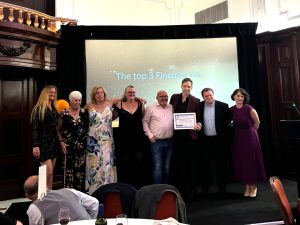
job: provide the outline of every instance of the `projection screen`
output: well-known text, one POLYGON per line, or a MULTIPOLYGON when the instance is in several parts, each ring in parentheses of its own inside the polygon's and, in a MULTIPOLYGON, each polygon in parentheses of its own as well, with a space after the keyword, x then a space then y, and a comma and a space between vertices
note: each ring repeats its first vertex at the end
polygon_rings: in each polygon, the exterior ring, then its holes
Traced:
POLYGON ((159 90, 166 90, 170 96, 174 93, 181 93, 181 82, 183 78, 188 77, 193 80, 193 85, 192 94, 202 100, 201 94, 201 90, 206 87, 211 87, 215 92, 215 98, 222 101, 227 102, 230 106, 235 103, 229 98, 233 90, 239 88, 236 40, 235 36, 228 38, 183 39, 127 40, 86 40, 86 59, 87 81, 87 102, 90 101, 89 96, 90 91, 93 86, 98 85, 104 86, 107 92, 109 98, 122 97, 125 87, 129 85, 134 85, 137 92, 137 96, 147 99, 148 104, 156 102, 156 92, 159 90))

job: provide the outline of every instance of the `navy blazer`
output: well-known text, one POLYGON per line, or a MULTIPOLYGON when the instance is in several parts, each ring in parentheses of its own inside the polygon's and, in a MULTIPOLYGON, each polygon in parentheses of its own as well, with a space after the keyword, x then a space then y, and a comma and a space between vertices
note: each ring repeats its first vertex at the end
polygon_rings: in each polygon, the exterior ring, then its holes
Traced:
MULTIPOLYGON (((200 120, 200 100, 197 98, 191 95, 189 95, 189 104, 188 102, 187 112, 195 112, 196 114, 196 121, 199 122, 200 120)), ((177 104, 181 96, 182 96, 181 93, 179 94, 174 94, 171 96, 170 103, 173 107, 174 111, 175 109, 177 104)), ((198 136, 198 132, 194 130, 189 130, 190 135, 193 140, 196 140, 198 136)), ((176 113, 175 110, 174 112, 176 113)))

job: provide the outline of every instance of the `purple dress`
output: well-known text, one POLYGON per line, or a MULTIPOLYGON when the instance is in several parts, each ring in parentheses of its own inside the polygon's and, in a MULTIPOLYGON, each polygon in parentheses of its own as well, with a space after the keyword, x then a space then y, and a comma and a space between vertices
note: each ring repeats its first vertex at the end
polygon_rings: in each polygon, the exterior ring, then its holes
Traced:
POLYGON ((233 158, 234 174, 234 178, 238 181, 244 184, 255 184, 262 181, 266 181, 266 177, 263 160, 259 138, 256 130, 253 126, 254 122, 250 114, 250 112, 253 107, 249 105, 245 104, 242 108, 238 108, 234 106, 230 108, 231 115, 233 120, 234 130, 233 158))

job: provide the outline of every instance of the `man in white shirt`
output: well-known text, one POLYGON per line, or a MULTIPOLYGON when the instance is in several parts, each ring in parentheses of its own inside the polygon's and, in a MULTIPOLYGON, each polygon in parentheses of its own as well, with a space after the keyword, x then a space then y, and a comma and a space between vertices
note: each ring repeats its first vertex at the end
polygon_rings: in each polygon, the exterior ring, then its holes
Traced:
POLYGON ((32 204, 28 207, 27 213, 29 220, 29 225, 47 225, 51 224, 58 223, 58 213, 61 207, 65 207, 69 208, 70 214, 70 221, 93 219, 97 217, 99 203, 97 199, 79 191, 72 189, 65 188, 57 190, 49 190, 45 196, 41 199, 37 199, 38 193, 38 176, 31 176, 25 181, 24 186, 25 196, 31 200, 32 200, 32 204))
POLYGON ((150 140, 151 144, 152 157, 153 165, 153 183, 157 184, 162 183, 168 183, 169 179, 169 172, 170 160, 172 155, 172 151, 173 121, 173 110, 172 105, 168 104, 168 95, 166 91, 162 90, 157 92, 156 100, 157 98, 157 103, 148 106, 145 112, 143 119, 143 127, 146 134, 150 140))
POLYGON ((228 156, 228 125, 230 122, 230 113, 228 104, 214 99, 214 93, 213 89, 209 88, 205 88, 200 92, 204 100, 200 104, 200 120, 203 124, 200 141, 203 147, 200 150, 201 157, 198 157, 202 160, 199 171, 202 171, 202 182, 203 194, 207 196, 210 186, 213 182, 213 177, 215 177, 216 184, 218 188, 221 195, 226 195, 226 184, 228 181, 228 164, 227 160, 228 156))

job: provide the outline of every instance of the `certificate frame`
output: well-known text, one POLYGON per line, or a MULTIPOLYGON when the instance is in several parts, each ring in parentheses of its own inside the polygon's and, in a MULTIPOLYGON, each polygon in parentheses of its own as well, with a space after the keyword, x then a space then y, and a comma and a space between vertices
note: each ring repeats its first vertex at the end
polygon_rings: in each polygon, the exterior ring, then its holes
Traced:
POLYGON ((194 129, 194 127, 196 123, 196 113, 194 112, 190 112, 192 113, 173 113, 174 128, 175 130, 179 130, 194 129))

